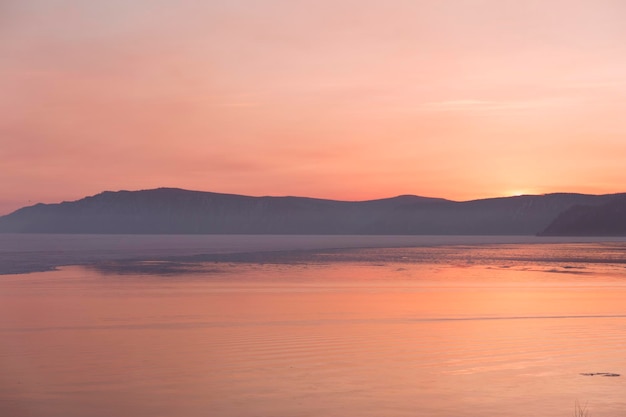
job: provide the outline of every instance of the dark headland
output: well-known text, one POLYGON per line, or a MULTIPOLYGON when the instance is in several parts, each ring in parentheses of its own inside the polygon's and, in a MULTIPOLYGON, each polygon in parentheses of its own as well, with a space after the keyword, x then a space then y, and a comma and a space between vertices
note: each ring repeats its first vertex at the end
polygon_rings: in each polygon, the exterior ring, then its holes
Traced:
POLYGON ((619 195, 605 203, 598 205, 576 205, 563 212, 540 234, 546 236, 626 236, 626 195, 619 195))
POLYGON ((496 198, 459 202, 443 199, 407 195, 384 199, 354 202, 298 197, 256 197, 168 188, 150 190, 105 192, 75 201, 52 204, 38 204, 20 209, 10 214, 0 217, 0 233, 128 234, 306 234, 419 235, 626 235, 626 194, 594 195, 563 193, 496 198))

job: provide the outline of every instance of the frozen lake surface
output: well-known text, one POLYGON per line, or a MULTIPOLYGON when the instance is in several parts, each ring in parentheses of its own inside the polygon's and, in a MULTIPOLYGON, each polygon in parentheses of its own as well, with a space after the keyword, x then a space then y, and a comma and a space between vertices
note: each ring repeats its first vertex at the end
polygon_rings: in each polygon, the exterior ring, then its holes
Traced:
POLYGON ((202 255, 253 253, 275 251, 301 251, 321 249, 413 247, 472 244, 541 243, 570 242, 625 241, 625 238, 574 238, 519 236, 342 236, 314 235, 310 236, 288 235, 87 235, 73 234, 69 235, 47 234, 0 234, 0 274, 12 274, 52 270, 59 266, 83 264, 89 264, 100 261, 134 258, 151 260, 202 255))
POLYGON ((19 243, 3 240, 0 246, 4 259, 33 259, 42 253, 85 265, 63 267, 54 271, 0 276, 0 416, 92 417, 122 416, 392 416, 569 416, 576 401, 586 404, 594 417, 626 415, 626 244, 621 240, 566 243, 533 237, 291 237, 231 237, 220 243, 220 237, 135 237, 43 236, 31 236, 19 243), (582 375, 603 372, 622 376, 582 375))

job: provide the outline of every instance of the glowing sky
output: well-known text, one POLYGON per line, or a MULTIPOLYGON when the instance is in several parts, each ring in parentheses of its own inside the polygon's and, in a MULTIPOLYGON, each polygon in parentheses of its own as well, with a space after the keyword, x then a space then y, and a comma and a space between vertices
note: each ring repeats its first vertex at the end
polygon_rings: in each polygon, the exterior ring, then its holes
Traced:
POLYGON ((52 202, 78 198, 105 190, 142 189, 163 186, 254 195, 299 195, 343 199, 369 199, 409 193, 462 200, 500 195, 570 191, 594 193, 626 191, 626 3, 622 0, 323 0, 305 1, 283 0, 5 0, 0 3, 0 214, 37 201, 52 202))

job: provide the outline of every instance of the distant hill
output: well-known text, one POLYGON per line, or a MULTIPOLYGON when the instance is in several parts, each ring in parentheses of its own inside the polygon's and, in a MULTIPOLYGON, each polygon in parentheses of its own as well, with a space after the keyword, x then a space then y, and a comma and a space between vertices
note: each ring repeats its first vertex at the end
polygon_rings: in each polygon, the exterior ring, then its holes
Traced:
POLYGON ((56 204, 39 204, 21 209, 0 218, 0 233, 83 233, 106 234, 358 234, 507 235, 533 235, 545 230, 559 214, 575 206, 600 206, 614 199, 615 195, 554 194, 487 199, 462 202, 408 195, 378 200, 354 202, 297 197, 255 197, 167 188, 153 190, 105 192, 76 201, 56 204))
POLYGON ((545 236, 626 236, 626 195, 621 195, 606 203, 597 206, 581 205, 577 205, 570 208, 559 215, 541 234, 545 236))

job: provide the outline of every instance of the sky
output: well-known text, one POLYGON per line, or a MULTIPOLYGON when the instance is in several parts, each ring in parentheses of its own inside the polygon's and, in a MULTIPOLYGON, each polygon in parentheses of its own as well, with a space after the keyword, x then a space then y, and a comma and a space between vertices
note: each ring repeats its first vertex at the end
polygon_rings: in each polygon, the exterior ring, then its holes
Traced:
POLYGON ((621 0, 300 0, 106 0, 2 0, 0 10, 0 215, 33 203, 74 200, 106 190, 131 190, 168 187, 252 195, 294 195, 349 200, 363 200, 410 194, 465 200, 497 196, 559 192, 606 193, 626 191, 626 4, 621 0))

